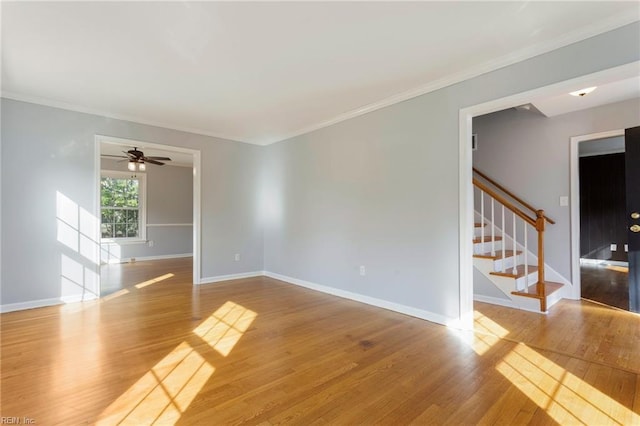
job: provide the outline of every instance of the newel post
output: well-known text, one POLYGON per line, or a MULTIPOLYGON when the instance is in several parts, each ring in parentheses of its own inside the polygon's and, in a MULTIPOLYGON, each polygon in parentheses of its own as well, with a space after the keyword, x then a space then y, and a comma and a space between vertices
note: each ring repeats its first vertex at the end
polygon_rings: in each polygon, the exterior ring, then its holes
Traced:
POLYGON ((544 241, 545 221, 544 210, 536 210, 536 228, 538 235, 538 280, 536 286, 536 290, 537 294, 540 298, 541 311, 546 312, 546 294, 544 282, 545 280, 545 271, 544 248, 544 241))

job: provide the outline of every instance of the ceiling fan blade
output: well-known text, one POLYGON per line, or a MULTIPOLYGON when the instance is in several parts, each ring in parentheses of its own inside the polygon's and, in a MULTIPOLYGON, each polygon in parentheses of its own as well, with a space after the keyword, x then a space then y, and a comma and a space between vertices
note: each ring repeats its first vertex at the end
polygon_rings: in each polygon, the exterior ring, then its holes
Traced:
POLYGON ((151 159, 147 158, 145 158, 141 160, 147 163, 158 165, 164 165, 164 163, 151 159))
POLYGON ((146 159, 156 160, 161 161, 171 161, 171 158, 167 157, 151 156, 147 157, 143 157, 146 159))
POLYGON ((102 157, 106 157, 123 158, 128 158, 128 157, 120 155, 101 154, 102 157))
POLYGON ((135 159, 143 158, 142 157, 144 156, 143 152, 138 150, 135 147, 134 149, 128 151, 124 151, 122 152, 130 158, 135 159))

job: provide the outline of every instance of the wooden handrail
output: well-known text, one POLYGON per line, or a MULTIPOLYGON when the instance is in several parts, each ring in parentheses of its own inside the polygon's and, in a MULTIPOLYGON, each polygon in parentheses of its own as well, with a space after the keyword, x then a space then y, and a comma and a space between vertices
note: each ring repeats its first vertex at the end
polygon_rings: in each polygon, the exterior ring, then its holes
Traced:
MULTIPOLYGON (((523 220, 537 231, 537 246, 538 252, 537 257, 538 263, 537 267, 538 279, 535 286, 536 293, 535 297, 539 299, 541 312, 545 312, 547 308, 545 276, 544 241, 544 235, 546 222, 553 224, 556 222, 546 217, 544 210, 534 208, 530 205, 493 180, 474 168, 473 171, 523 206, 535 213, 535 218, 529 215, 514 205, 514 203, 483 182, 474 177, 472 180, 474 186, 480 189, 481 193, 486 193, 505 207, 523 220)), ((516 232, 515 217, 514 215, 513 232, 513 251, 516 252, 516 232)), ((504 236, 504 209, 503 207, 502 220, 503 234, 504 236)), ((526 275, 526 265, 525 267, 525 285, 528 289, 528 281, 526 275)), ((527 246, 525 232, 525 252, 527 246)), ((492 222, 493 220, 493 203, 492 205, 492 222)), ((504 261, 504 245, 503 247, 503 263, 504 261)), ((515 294, 521 294, 518 292, 512 292, 515 294)), ((527 291, 524 295, 529 295, 527 291)))
POLYGON ((531 217, 518 208, 505 198, 477 179, 473 178, 473 184, 480 189, 490 195, 500 203, 506 207, 522 219, 531 225, 531 226, 536 227, 536 219, 531 217))
MULTIPOLYGON (((535 208, 528 203, 494 180, 474 167, 473 171, 485 180, 490 183, 496 187, 501 191, 518 202, 520 204, 528 209, 532 212, 538 214, 536 213, 540 210, 535 208)), ((555 224, 555 221, 544 215, 545 220, 552 224, 555 224)), ((474 182, 475 185, 475 179, 474 182)))

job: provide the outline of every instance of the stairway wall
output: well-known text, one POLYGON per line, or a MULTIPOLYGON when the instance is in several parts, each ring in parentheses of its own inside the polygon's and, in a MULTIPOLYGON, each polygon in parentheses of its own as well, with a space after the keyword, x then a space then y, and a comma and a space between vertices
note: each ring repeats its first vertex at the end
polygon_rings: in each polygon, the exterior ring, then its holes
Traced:
POLYGON ((475 267, 473 269, 473 276, 474 296, 482 296, 492 298, 504 299, 506 301, 510 300, 500 289, 488 279, 475 267))
MULTIPOLYGON (((548 118, 533 112, 510 109, 478 117, 473 120, 473 132, 478 135, 478 148, 473 154, 473 165, 493 178, 535 206, 545 209, 546 213, 558 223, 547 227, 545 249, 546 263, 567 279, 571 277, 570 256, 570 208, 559 206, 559 196, 570 196, 570 164, 569 153, 570 137, 640 125, 640 102, 636 99, 625 101, 548 118)), ((530 250, 536 252, 535 241, 530 241, 530 250)))

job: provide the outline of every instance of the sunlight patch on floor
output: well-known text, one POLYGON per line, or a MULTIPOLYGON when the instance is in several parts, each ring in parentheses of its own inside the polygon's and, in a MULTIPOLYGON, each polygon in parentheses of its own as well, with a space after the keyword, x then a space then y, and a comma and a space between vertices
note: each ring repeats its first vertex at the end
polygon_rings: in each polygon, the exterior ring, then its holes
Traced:
POLYGON ((187 343, 183 342, 158 363, 105 410, 97 423, 99 425, 128 424, 134 425, 147 424, 175 424, 216 369, 187 343))
POLYGON ((127 294, 131 292, 127 289, 122 289, 118 291, 110 294, 101 298, 102 301, 105 302, 127 294))
POLYGON ((551 417, 560 424, 573 424, 577 423, 594 424, 640 424, 640 416, 610 397, 530 348, 523 344, 519 344, 495 367, 498 371, 551 417))
POLYGON ((628 267, 613 265, 607 265, 605 268, 609 270, 612 270, 618 272, 627 273, 627 275, 629 271, 628 267))
MULTIPOLYGON (((146 424, 175 425, 216 370, 204 357, 185 340, 161 360, 105 410, 98 419, 97 425, 139 425, 146 424)), ((228 301, 192 331, 222 355, 227 356, 256 317, 256 313, 235 303, 228 301)))
POLYGON ((176 276, 172 273, 167 273, 167 274, 148 280, 135 285, 136 289, 140 289, 150 285, 160 282, 173 277, 176 276))
POLYGON ((194 333, 200 337, 223 356, 227 356, 254 320, 257 314, 252 311, 232 302, 228 301, 194 330, 194 333))
POLYGON ((508 333, 508 331, 478 311, 474 311, 474 333, 462 334, 460 337, 479 355, 483 355, 502 338, 504 338, 508 333))

